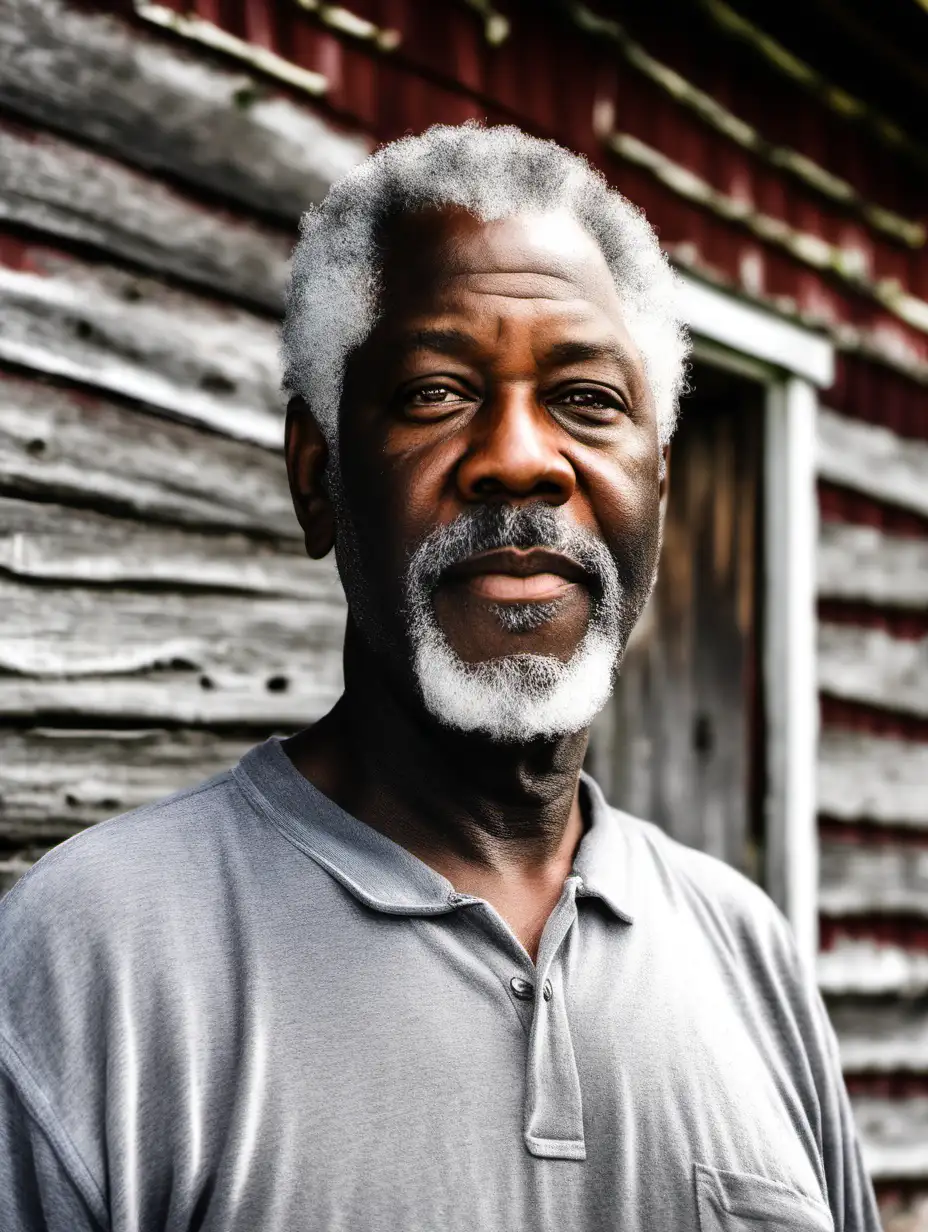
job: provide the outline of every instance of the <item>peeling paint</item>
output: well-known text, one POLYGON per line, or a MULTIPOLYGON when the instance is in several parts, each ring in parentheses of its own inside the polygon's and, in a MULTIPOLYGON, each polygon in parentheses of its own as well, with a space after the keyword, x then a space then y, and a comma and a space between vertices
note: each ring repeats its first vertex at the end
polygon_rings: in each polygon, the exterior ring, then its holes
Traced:
POLYGON ((328 88, 327 79, 321 74, 300 67, 271 51, 241 39, 213 24, 193 15, 182 15, 167 7, 144 0, 135 0, 134 10, 141 19, 201 45, 228 55, 257 69, 292 87, 316 97, 325 94, 328 88))
POLYGON ((928 303, 908 293, 897 283, 890 280, 872 281, 862 274, 856 251, 848 253, 818 236, 797 230, 784 221, 754 209, 751 203, 717 189, 695 173, 630 134, 614 131, 603 136, 608 147, 621 158, 647 170, 678 195, 703 207, 726 221, 739 223, 764 241, 785 251, 801 262, 844 283, 854 292, 875 300, 891 313, 919 332, 928 333, 928 303))
POLYGON ((719 30, 752 49, 778 71, 791 79, 812 94, 831 110, 846 119, 862 124, 885 144, 897 149, 922 166, 928 165, 928 147, 917 141, 877 110, 830 82, 826 78, 721 0, 699 0, 699 5, 719 30))
POLYGON ((323 0, 294 0, 300 8, 318 18, 321 23, 338 32, 362 41, 372 43, 380 51, 389 53, 395 50, 401 44, 401 34, 397 29, 379 27, 372 22, 338 5, 327 3, 323 0))
POLYGON ((629 36, 618 22, 595 14, 584 4, 571 1, 566 8, 577 27, 597 37, 606 37, 615 44, 629 64, 716 130, 776 168, 791 175, 816 191, 856 213, 878 231, 913 248, 921 247, 926 242, 926 228, 919 223, 905 218, 888 208, 870 203, 849 183, 796 150, 770 142, 754 127, 738 117, 710 95, 695 86, 674 70, 657 60, 629 36))

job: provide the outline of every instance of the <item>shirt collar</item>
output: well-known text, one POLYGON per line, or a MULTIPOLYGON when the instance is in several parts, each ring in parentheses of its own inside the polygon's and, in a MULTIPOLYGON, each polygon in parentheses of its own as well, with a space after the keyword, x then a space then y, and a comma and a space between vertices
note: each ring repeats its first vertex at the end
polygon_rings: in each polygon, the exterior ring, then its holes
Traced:
MULTIPOLYGON (((273 737, 247 752, 231 773, 250 802, 292 843, 307 854, 361 902, 374 909, 388 914, 433 915, 449 912, 478 899, 456 893, 451 883, 400 845, 341 809, 298 771, 284 751, 280 737, 273 737)), ((572 873, 580 878, 578 896, 599 898, 621 919, 630 924, 629 838, 620 815, 610 808, 596 783, 587 774, 581 774, 581 797, 588 826, 576 853, 572 873)))

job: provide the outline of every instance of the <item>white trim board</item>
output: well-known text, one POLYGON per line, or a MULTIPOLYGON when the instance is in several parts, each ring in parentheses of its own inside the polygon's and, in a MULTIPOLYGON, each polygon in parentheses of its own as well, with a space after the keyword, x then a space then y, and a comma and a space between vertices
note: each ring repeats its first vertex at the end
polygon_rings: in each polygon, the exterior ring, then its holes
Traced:
POLYGON ((832 343, 824 336, 721 290, 679 270, 682 314, 695 338, 703 339, 803 379, 818 388, 828 388, 834 381, 834 349, 832 343))
POLYGON ((764 644, 762 649, 767 735, 768 784, 765 815, 767 840, 766 889, 789 918, 808 971, 813 972, 818 945, 818 849, 816 793, 818 714, 816 671, 816 555, 818 539, 818 510, 816 494, 816 424, 819 388, 831 385, 834 378, 834 347, 827 338, 681 272, 683 312, 694 339, 694 355, 701 361, 757 380, 765 388, 764 471, 764 644))

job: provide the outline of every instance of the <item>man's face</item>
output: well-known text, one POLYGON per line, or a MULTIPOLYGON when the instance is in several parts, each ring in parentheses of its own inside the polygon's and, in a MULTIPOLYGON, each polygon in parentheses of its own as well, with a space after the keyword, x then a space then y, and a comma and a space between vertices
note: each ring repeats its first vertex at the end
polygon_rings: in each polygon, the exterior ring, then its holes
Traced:
POLYGON ((525 216, 484 224, 462 211, 445 210, 402 217, 386 234, 380 321, 347 368, 340 424, 340 488, 351 519, 351 548, 339 554, 356 620, 372 641, 391 647, 393 664, 415 666, 416 621, 429 623, 455 661, 474 667, 492 661, 567 663, 577 656, 593 624, 608 630, 616 659, 652 585, 659 543, 660 453, 655 413, 639 354, 625 327, 622 309, 604 259, 594 240, 568 215, 525 216), (605 600, 623 613, 602 613, 605 600))

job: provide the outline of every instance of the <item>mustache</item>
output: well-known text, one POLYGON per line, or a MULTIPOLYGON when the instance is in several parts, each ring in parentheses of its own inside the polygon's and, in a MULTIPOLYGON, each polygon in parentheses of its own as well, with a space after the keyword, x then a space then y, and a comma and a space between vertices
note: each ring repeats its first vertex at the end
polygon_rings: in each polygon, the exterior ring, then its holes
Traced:
POLYGON ((446 571, 476 555, 505 548, 551 550, 567 557, 583 569, 590 579, 594 602, 615 594, 619 586, 618 570, 611 553, 602 540, 590 531, 568 525, 556 509, 548 505, 518 506, 500 504, 478 506, 461 514, 450 523, 436 528, 419 545, 409 561, 408 576, 419 592, 432 593, 446 571))

